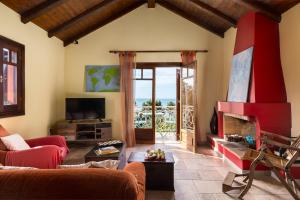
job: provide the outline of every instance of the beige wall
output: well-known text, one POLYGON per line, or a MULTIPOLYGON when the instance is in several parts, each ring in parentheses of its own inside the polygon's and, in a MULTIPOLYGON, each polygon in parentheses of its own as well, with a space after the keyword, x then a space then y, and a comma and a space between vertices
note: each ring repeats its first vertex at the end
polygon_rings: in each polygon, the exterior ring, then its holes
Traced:
MULTIPOLYGON (((112 64, 118 64, 118 56, 107 52, 112 49, 131 50, 147 49, 149 50, 166 49, 209 49, 209 54, 198 54, 199 78, 200 78, 199 85, 201 92, 198 97, 201 98, 201 128, 204 133, 208 131, 208 122, 212 112, 212 108, 219 96, 221 81, 221 75, 223 59, 222 52, 222 39, 214 35, 186 20, 157 5, 155 9, 148 9, 145 5, 115 21, 105 26, 80 40, 78 45, 71 45, 66 48, 65 80, 66 96, 90 96, 105 97, 107 102, 107 109, 106 107, 107 118, 113 119, 113 136, 120 139, 120 112, 119 114, 120 98, 119 93, 88 93, 84 91, 84 66, 95 64, 99 65, 112 64)), ((137 62, 153 62, 160 61, 164 62, 173 61, 180 61, 180 53, 164 53, 162 54, 137 54, 137 62)))
MULTIPOLYGON (((26 137, 46 136, 49 126, 57 120, 64 118, 64 96, 72 97, 77 96, 88 96, 105 97, 107 101, 107 118, 113 119, 113 134, 115 138, 120 138, 120 115, 119 111, 120 101, 119 93, 85 93, 84 88, 84 66, 90 64, 100 65, 113 64, 118 64, 118 56, 107 52, 112 49, 208 49, 210 53, 197 55, 199 71, 198 75, 200 91, 198 95, 200 102, 200 111, 201 133, 209 132, 209 122, 216 100, 226 100, 233 51, 236 33, 236 29, 232 28, 227 31, 224 40, 159 6, 154 9, 147 9, 145 5, 79 40, 79 45, 71 45, 64 49, 61 42, 56 38, 49 39, 45 31, 31 23, 26 24, 20 23, 20 16, 0 3, 0 21, 1 27, 0 34, 24 44, 26 48, 26 115, 24 116, 0 119, 0 123, 13 132, 19 132, 26 137)), ((280 24, 281 56, 288 97, 288 101, 292 103, 293 135, 297 135, 300 130, 300 94, 297 87, 300 83, 298 76, 300 72, 300 57, 298 53, 300 49, 300 4, 284 14, 280 24)), ((180 61, 180 53, 165 53, 163 54, 138 54, 137 62, 156 62, 180 61)))
POLYGON ((285 80, 286 87, 288 100, 292 106, 292 134, 297 137, 300 133, 300 87, 299 89, 300 83, 300 22, 300 4, 294 7, 285 13, 284 13, 282 17, 282 21, 280 24, 280 35, 281 57, 282 63, 285 80))
POLYGON ((230 28, 225 34, 224 40, 223 43, 224 44, 223 48, 224 54, 224 61, 223 65, 224 69, 223 71, 222 86, 222 93, 221 91, 222 96, 221 100, 226 101, 230 75, 231 70, 232 58, 234 50, 235 40, 237 29, 235 28, 230 28))
MULTIPOLYGON (((287 92, 288 101, 292 104, 292 135, 297 137, 300 133, 300 92, 299 88, 300 84, 300 43, 300 5, 297 5, 289 10, 283 14, 281 23, 280 24, 280 38, 281 58, 287 92)), ((224 42, 224 66, 223 87, 222 96, 224 101, 226 99, 226 95, 228 87, 230 73, 231 67, 231 61, 233 53, 234 46, 236 33, 236 29, 231 28, 227 31, 225 35, 224 42)))
POLYGON ((25 45, 25 73, 26 105, 25 116, 23 116, 0 119, 0 123, 11 132, 17 132, 21 134, 26 138, 42 136, 46 136, 49 125, 54 122, 58 114, 61 115, 61 107, 64 94, 64 84, 63 80, 64 74, 64 49, 62 45, 62 42, 57 39, 49 39, 45 31, 31 23, 25 24, 21 23, 19 15, 15 12, 1 4, 0 5, 0 35, 1 35, 16 41, 25 45))

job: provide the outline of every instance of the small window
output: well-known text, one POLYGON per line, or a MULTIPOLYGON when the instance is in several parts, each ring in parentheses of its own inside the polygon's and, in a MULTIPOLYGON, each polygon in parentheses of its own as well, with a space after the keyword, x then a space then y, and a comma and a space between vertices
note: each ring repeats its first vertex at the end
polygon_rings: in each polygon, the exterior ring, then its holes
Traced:
POLYGON ((135 69, 134 72, 134 78, 137 79, 141 79, 142 78, 142 74, 141 69, 135 69))
POLYGON ((2 51, 0 55, 0 92, 1 96, 0 101, 0 116, 1 118, 5 117, 9 117, 23 115, 25 114, 25 93, 24 84, 25 82, 24 77, 25 49, 24 45, 18 43, 4 37, 0 36, 0 50, 2 51))
POLYGON ((153 70, 151 69, 143 69, 143 79, 152 79, 153 75, 153 70))

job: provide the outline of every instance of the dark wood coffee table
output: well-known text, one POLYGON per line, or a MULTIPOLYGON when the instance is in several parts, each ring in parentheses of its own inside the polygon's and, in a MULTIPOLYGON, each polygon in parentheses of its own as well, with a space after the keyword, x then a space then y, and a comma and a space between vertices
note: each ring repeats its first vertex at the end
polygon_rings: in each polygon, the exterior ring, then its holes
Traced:
POLYGON ((119 160, 120 162, 118 166, 118 169, 122 169, 125 167, 126 163, 126 146, 124 143, 121 145, 117 145, 113 146, 115 147, 121 152, 112 154, 104 155, 97 155, 94 151, 100 147, 97 145, 90 151, 85 155, 85 162, 94 161, 98 161, 109 160, 119 160))
POLYGON ((145 168, 146 172, 146 189, 151 190, 163 190, 174 191, 174 165, 175 161, 174 160, 173 155, 170 151, 165 153, 166 159, 165 161, 147 161, 143 158, 145 158, 145 152, 132 152, 129 157, 128 162, 128 163, 133 162, 140 162, 144 163, 145 168))

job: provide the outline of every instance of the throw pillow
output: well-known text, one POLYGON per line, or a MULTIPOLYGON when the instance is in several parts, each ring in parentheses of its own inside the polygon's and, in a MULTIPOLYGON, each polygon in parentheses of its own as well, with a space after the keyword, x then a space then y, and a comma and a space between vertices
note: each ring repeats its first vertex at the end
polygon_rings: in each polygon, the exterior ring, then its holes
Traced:
POLYGON ((18 134, 13 134, 8 136, 2 137, 1 138, 1 139, 4 144, 8 150, 18 151, 21 150, 26 150, 31 148, 29 146, 22 137, 18 134))
POLYGON ((100 162, 93 161, 89 161, 91 162, 81 164, 73 165, 58 165, 58 167, 56 168, 62 169, 79 168, 98 168, 113 169, 117 169, 118 165, 119 165, 119 161, 117 160, 106 160, 102 161, 98 161, 100 162))
POLYGON ((59 165, 56 167, 60 169, 64 169, 79 168, 89 168, 91 166, 91 162, 87 162, 89 163, 78 164, 72 165, 59 165))
POLYGON ((26 167, 12 166, 0 166, 0 170, 28 170, 37 169, 39 168, 30 167, 26 167))
POLYGON ((118 160, 103 160, 105 161, 95 162, 97 161, 92 161, 91 168, 100 168, 113 169, 117 169, 118 166, 120 161, 118 160))

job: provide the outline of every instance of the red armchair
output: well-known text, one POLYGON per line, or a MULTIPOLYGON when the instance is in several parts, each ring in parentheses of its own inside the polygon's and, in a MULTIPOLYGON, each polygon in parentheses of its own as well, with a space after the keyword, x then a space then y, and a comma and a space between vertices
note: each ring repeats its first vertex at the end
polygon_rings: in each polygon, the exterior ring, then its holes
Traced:
POLYGON ((69 151, 64 137, 60 136, 50 136, 46 137, 26 140, 31 149, 19 151, 0 150, 0 161, 3 165, 10 166, 19 166, 34 167, 42 169, 53 169, 57 167, 57 165, 61 164, 67 155, 69 151))

